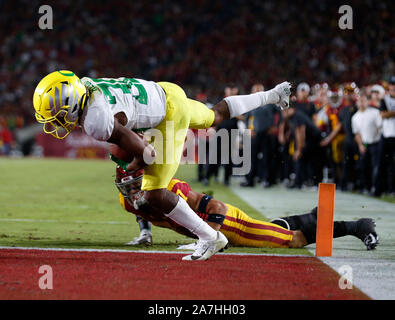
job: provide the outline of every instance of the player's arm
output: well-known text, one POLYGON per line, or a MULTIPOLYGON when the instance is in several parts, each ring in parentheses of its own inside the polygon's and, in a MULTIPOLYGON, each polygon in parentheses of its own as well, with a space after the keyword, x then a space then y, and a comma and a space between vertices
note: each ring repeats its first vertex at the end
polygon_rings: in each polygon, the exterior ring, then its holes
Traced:
POLYGON ((321 141, 320 145, 324 147, 330 144, 337 135, 338 135, 342 128, 342 124, 339 122, 335 128, 325 139, 321 141))
POLYGON ((283 122, 282 120, 279 126, 279 131, 278 140, 280 144, 284 145, 286 142, 285 128, 286 124, 284 119, 283 122))
POLYGON ((385 102, 385 100, 382 100, 381 103, 379 110, 380 110, 380 114, 382 118, 382 119, 386 119, 390 118, 395 117, 395 111, 389 111, 385 102))
POLYGON ((383 119, 388 118, 390 118, 395 117, 395 111, 381 111, 381 116, 383 119))
POLYGON ((354 138, 358 146, 360 153, 363 154, 366 152, 366 148, 364 144, 363 143, 361 136, 359 133, 356 133, 354 138))
POLYGON ((301 126, 296 127, 295 131, 296 149, 293 156, 294 160, 298 160, 302 155, 302 152, 305 146, 305 133, 306 127, 305 125, 301 125, 301 126))
POLYGON ((138 170, 144 168, 147 164, 144 160, 144 156, 147 159, 153 159, 155 156, 155 152, 152 146, 142 139, 134 132, 128 129, 122 124, 125 121, 122 115, 116 114, 114 118, 114 127, 111 135, 107 142, 115 144, 125 151, 129 154, 133 156, 133 161, 129 165, 127 170, 132 171, 138 170))

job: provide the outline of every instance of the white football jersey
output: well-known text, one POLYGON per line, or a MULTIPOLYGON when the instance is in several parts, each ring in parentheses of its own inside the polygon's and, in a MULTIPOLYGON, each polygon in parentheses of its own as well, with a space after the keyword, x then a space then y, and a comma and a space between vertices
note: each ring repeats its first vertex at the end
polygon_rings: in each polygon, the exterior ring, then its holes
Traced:
POLYGON ((140 79, 128 78, 101 78, 97 79, 85 77, 80 80, 90 90, 91 95, 87 103, 86 110, 83 114, 81 123, 84 130, 87 134, 98 140, 107 141, 111 136, 114 126, 114 115, 123 111, 127 118, 127 123, 125 127, 132 130, 142 130, 152 128, 156 126, 164 119, 166 112, 166 97, 164 91, 157 83, 140 79))

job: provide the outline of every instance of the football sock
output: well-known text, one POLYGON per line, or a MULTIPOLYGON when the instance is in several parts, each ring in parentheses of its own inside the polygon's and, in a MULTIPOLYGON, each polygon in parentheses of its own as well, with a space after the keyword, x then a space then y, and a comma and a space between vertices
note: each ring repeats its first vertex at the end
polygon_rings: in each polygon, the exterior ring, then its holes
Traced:
POLYGON ((136 220, 139 226, 140 230, 141 231, 145 229, 146 230, 151 230, 151 223, 138 216, 137 215, 136 220))
POLYGON ((177 204, 173 210, 169 213, 166 216, 180 225, 186 228, 200 239, 203 240, 214 240, 217 236, 217 232, 212 228, 194 212, 183 198, 179 197, 177 204))
MULTIPOLYGON (((356 230, 357 225, 357 221, 335 221, 334 224, 333 234, 333 238, 343 237, 344 236, 351 235, 355 236, 357 229, 356 230)), ((317 224, 315 223, 310 223, 306 225, 305 225, 300 228, 304 235, 308 243, 308 244, 315 243, 316 241, 316 232, 317 224)))
MULTIPOLYGON (((287 221, 290 227, 290 230, 301 230, 309 244, 316 242, 316 233, 317 221, 316 223, 317 215, 317 207, 307 214, 297 215, 286 217, 280 218, 287 221)), ((349 235, 355 235, 357 230, 357 221, 334 221, 333 238, 343 237, 349 235)))
POLYGON ((355 235, 357 226, 357 222, 355 221, 335 221, 334 224, 334 231, 333 236, 334 238, 341 237, 348 235, 355 235))
POLYGON ((255 93, 247 95, 239 95, 231 96, 224 98, 228 106, 230 114, 230 118, 235 117, 250 111, 264 105, 278 103, 279 101, 279 95, 273 89, 267 91, 255 93))

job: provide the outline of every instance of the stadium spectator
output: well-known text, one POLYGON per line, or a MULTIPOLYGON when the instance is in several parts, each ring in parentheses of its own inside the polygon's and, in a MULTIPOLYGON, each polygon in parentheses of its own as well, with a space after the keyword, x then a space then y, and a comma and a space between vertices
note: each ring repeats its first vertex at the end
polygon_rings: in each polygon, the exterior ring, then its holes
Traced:
POLYGON ((382 120, 379 110, 369 105, 369 98, 367 92, 361 92, 360 96, 357 102, 358 111, 352 116, 352 130, 355 135, 355 140, 357 143, 360 155, 361 183, 362 192, 367 193, 371 192, 374 193, 378 186, 378 173, 380 159, 379 158, 379 142, 381 134, 382 120))
POLYGON ((303 112, 292 107, 286 110, 283 110, 283 118, 288 124, 294 140, 292 156, 294 162, 295 174, 296 175, 294 183, 288 186, 292 188, 302 188, 303 184, 312 182, 316 186, 322 179, 323 162, 320 144, 322 137, 320 130, 316 127, 312 120, 303 112))
POLYGON ((0 87, 0 110, 6 104, 24 116, 26 124, 34 122, 31 111, 31 98, 35 83, 50 71, 65 68, 74 70, 77 74, 100 77, 111 75, 140 77, 156 81, 165 80, 179 83, 193 91, 199 86, 207 86, 207 94, 212 101, 218 101, 222 94, 222 88, 231 80, 240 79, 236 85, 245 84, 244 91, 259 79, 270 87, 281 79, 289 78, 310 83, 334 83, 360 79, 362 85, 378 82, 382 77, 394 72, 394 47, 391 41, 393 2, 383 2, 379 5, 370 1, 352 2, 353 10, 359 14, 356 23, 375 24, 375 28, 354 27, 360 31, 344 33, 333 20, 338 14, 338 2, 313 0, 300 11, 300 2, 270 1, 236 1, 230 5, 225 1, 198 1, 174 2, 167 0, 153 5, 147 2, 107 1, 96 2, 79 0, 53 4, 54 30, 41 30, 32 20, 32 16, 38 18, 37 10, 41 1, 32 0, 22 6, 18 1, 1 1, 0 16, 3 27, 0 31, 1 47, 0 73, 2 80, 0 87), (223 36, 224 29, 229 36, 223 36))
MULTIPOLYGON (((201 129, 199 130, 193 129, 196 138, 198 142, 198 174, 197 181, 201 182, 205 185, 208 185, 209 173, 210 167, 209 160, 209 153, 210 151, 209 146, 210 136, 215 135, 215 129, 211 128, 207 129, 201 129), (202 147, 204 143, 204 148, 202 147)), ((204 103, 210 109, 214 106, 208 100, 207 96, 203 91, 196 95, 196 100, 204 103)))
MULTIPOLYGON (((249 112, 244 115, 247 127, 251 133, 251 168, 249 173, 246 177, 246 181, 239 184, 243 187, 254 186, 256 177, 262 180, 262 172, 263 168, 261 155, 263 151, 262 148, 263 144, 261 143, 260 134, 259 125, 265 121, 265 116, 264 111, 265 105, 255 110, 249 112)), ((260 83, 255 83, 251 89, 251 93, 259 92, 260 91, 264 91, 264 86, 260 83)))
POLYGON ((357 172, 356 159, 358 156, 358 148, 354 139, 354 135, 352 131, 351 119, 357 110, 355 103, 350 105, 345 105, 340 111, 338 117, 339 121, 336 126, 331 132, 325 139, 321 141, 321 146, 325 147, 329 145, 341 132, 344 132, 343 152, 341 162, 342 160, 342 168, 340 186, 341 190, 346 191, 352 191, 355 187, 355 183, 357 180, 357 172))
MULTIPOLYGON (((382 91, 376 84, 380 84, 387 90, 387 83, 380 81, 395 73, 393 23, 394 2, 352 1, 352 8, 358 14, 353 31, 341 31, 333 17, 338 17, 339 1, 312 0, 300 10, 301 2, 245 0, 228 3, 222 0, 213 2, 207 0, 176 2, 165 0, 158 3, 117 1, 90 1, 78 0, 53 4, 54 30, 40 30, 31 17, 38 18, 37 9, 40 5, 40 0, 25 1, 0 1, 0 18, 3 23, 0 32, 1 43, 0 76, 0 116, 5 117, 5 126, 11 131, 13 138, 18 137, 13 130, 36 123, 31 109, 34 86, 46 74, 57 69, 72 69, 78 74, 94 77, 128 76, 159 81, 171 81, 182 85, 190 96, 196 96, 202 88, 210 101, 219 101, 223 94, 223 89, 231 80, 243 93, 258 81, 269 87, 287 77, 297 84, 295 107, 314 114, 309 101, 314 104, 317 112, 313 117, 314 123, 327 135, 340 130, 327 145, 333 159, 333 141, 344 132, 343 158, 340 154, 337 160, 342 159, 341 188, 358 183, 353 162, 356 157, 350 120, 355 108, 355 100, 358 89, 355 80, 362 87, 371 86, 371 104, 380 109, 383 117, 383 135, 380 142, 382 181, 386 181, 382 187, 383 192, 393 192, 393 152, 393 137, 389 128, 393 118, 388 103, 379 104, 382 91), (337 84, 343 84, 343 103, 337 108, 338 124, 334 125, 325 109, 329 107, 328 90, 337 84), (362 28, 361 21, 366 25, 374 25, 376 28, 362 28)), ((292 133, 291 122, 281 122, 278 136, 280 147, 273 143, 265 154, 275 155, 278 147, 281 151, 281 166, 266 171, 286 179, 294 170, 292 133)), ((209 166, 209 175, 215 175, 219 166, 209 166)), ((269 180, 258 170, 257 174, 263 180, 269 180)), ((276 135, 276 125, 269 130, 276 135)))
POLYGON ((303 82, 299 84, 298 84, 296 92, 296 99, 292 104, 296 109, 305 112, 314 122, 315 120, 316 114, 316 110, 314 105, 310 100, 309 102, 310 87, 307 83, 303 82))
MULTIPOLYGON (((275 183, 276 181, 280 156, 278 142, 278 128, 281 117, 281 111, 276 105, 268 104, 270 105, 263 106, 245 115, 247 123, 247 127, 251 130, 251 168, 250 173, 246 176, 246 181, 241 183, 241 186, 246 187, 255 185, 255 180, 261 182, 263 187, 269 187, 275 183)), ((251 92, 252 93, 264 90, 264 86, 259 83, 253 85, 251 92)))
POLYGON ((381 106, 381 102, 385 95, 385 91, 383 87, 380 85, 376 84, 372 86, 370 90, 370 105, 374 107, 378 108, 381 106))
MULTIPOLYGON (((231 153, 234 152, 234 147, 238 144, 233 140, 237 137, 231 134, 232 129, 238 129, 237 123, 238 119, 236 118, 232 118, 224 121, 217 126, 216 129, 218 135, 217 138, 217 160, 215 164, 210 164, 208 178, 213 175, 218 176, 219 169, 222 165, 224 168, 224 185, 229 185, 232 174, 233 162, 231 153), (223 139, 221 134, 218 134, 220 131, 227 132, 228 139, 225 138, 223 139)), ((226 86, 224 90, 224 97, 232 96, 237 95, 239 91, 238 87, 232 84, 233 85, 226 86)))
POLYGON ((341 86, 342 90, 343 99, 341 103, 340 108, 352 105, 355 105, 359 93, 359 89, 356 83, 354 82, 350 82, 352 83, 346 83, 341 86))
POLYGON ((389 85, 389 90, 388 94, 384 96, 380 106, 381 116, 383 120, 382 129, 382 135, 380 143, 380 177, 379 181, 387 185, 381 186, 374 195, 377 196, 381 195, 382 191, 386 191, 386 193, 394 195, 395 189, 395 163, 394 165, 395 157, 395 76, 392 76, 389 85))
POLYGON ((12 146, 13 140, 13 136, 11 130, 7 127, 5 119, 0 117, 0 155, 4 155, 8 156, 10 154, 12 146))

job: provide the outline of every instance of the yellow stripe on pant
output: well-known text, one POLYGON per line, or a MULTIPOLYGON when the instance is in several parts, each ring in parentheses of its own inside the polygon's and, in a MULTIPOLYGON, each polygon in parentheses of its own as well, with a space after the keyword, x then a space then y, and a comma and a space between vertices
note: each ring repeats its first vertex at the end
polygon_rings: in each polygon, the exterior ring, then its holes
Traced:
POLYGON ((245 213, 239 209, 228 204, 226 204, 228 208, 227 214, 223 224, 220 230, 228 239, 231 244, 235 246, 262 247, 280 247, 287 248, 292 240, 293 234, 292 232, 275 224, 254 219, 250 217, 245 213))
POLYGON ((159 131, 162 137, 155 137, 154 131, 154 141, 153 145, 157 154, 156 161, 145 169, 142 184, 142 190, 152 190, 166 188, 178 169, 188 128, 197 129, 209 128, 215 120, 215 113, 205 105, 197 101, 187 98, 182 88, 175 84, 167 82, 159 82, 158 84, 162 87, 166 94, 166 117, 154 128, 159 131))

